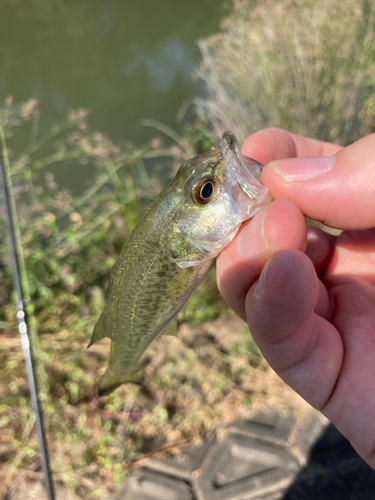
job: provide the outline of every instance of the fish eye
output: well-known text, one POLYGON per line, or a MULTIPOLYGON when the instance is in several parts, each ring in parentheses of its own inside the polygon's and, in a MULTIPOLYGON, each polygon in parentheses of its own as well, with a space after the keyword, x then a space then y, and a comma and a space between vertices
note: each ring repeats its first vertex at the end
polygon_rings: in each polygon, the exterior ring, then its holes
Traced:
POLYGON ((193 189, 193 197, 195 202, 200 205, 205 205, 211 201, 215 193, 215 184, 213 179, 207 178, 203 179, 196 184, 193 189))

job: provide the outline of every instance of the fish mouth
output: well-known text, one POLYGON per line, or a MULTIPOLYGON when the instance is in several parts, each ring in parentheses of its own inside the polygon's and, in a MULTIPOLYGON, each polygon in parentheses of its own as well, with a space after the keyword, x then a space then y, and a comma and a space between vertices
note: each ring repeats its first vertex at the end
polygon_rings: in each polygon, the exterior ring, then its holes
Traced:
POLYGON ((227 131, 222 134, 222 145, 225 149, 225 144, 232 153, 234 157, 237 161, 244 173, 249 173, 255 177, 259 183, 261 175, 264 165, 260 163, 254 159, 246 156, 241 153, 239 145, 236 137, 233 132, 227 131))
POLYGON ((230 131, 225 131, 222 136, 222 141, 219 146, 227 165, 235 177, 238 185, 243 192, 252 200, 259 201, 260 187, 265 189, 261 184, 261 175, 264 165, 242 154, 237 140, 234 134, 230 131))

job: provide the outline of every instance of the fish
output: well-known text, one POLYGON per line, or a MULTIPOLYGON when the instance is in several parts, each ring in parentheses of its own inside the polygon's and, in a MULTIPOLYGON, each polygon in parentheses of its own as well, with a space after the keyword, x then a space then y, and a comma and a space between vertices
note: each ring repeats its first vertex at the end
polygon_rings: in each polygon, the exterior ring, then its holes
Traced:
POLYGON ((168 327, 204 277, 211 263, 221 250, 231 242, 243 222, 251 218, 272 199, 266 187, 261 184, 260 178, 263 165, 252 159, 241 155, 239 145, 233 132, 227 131, 222 136, 222 141, 182 164, 173 179, 160 193, 137 223, 127 240, 112 270, 102 313, 94 329, 89 346, 106 337, 111 339, 110 362, 100 382, 99 396, 107 395, 123 383, 142 383, 143 371, 139 363, 141 356, 153 341, 168 327))

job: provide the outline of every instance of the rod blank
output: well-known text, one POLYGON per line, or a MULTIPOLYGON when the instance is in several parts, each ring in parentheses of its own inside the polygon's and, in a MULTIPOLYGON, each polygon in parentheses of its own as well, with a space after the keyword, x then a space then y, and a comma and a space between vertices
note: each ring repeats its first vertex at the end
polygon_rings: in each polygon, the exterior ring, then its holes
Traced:
POLYGON ((18 247, 15 235, 16 217, 13 191, 10 174, 4 165, 1 148, 0 150, 0 181, 3 193, 6 218, 6 224, 9 243, 12 267, 13 283, 17 296, 17 311, 18 327, 21 338, 21 343, 24 355, 32 405, 36 418, 36 426, 40 449, 42 470, 44 474, 48 500, 55 500, 54 488, 50 469, 48 449, 43 424, 43 417, 38 394, 38 385, 32 353, 32 343, 29 334, 29 325, 26 307, 25 295, 21 278, 20 267, 21 250, 18 247))

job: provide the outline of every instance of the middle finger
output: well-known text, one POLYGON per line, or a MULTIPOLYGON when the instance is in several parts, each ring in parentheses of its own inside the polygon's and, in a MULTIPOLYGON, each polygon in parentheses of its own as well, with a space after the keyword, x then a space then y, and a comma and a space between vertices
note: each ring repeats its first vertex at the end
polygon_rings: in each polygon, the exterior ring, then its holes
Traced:
POLYGON ((298 207, 291 201, 284 199, 279 199, 270 203, 251 220, 245 223, 229 246, 225 248, 217 258, 217 276, 219 289, 225 301, 242 319, 246 320, 245 301, 248 290, 259 276, 263 267, 270 257, 280 250, 287 249, 295 249, 304 251, 306 247, 306 226, 304 218, 298 207))

